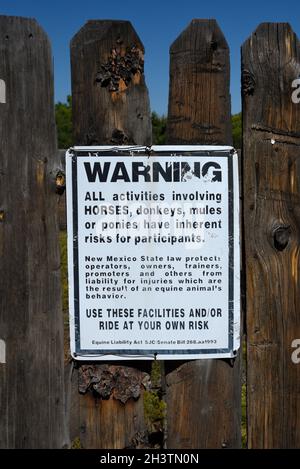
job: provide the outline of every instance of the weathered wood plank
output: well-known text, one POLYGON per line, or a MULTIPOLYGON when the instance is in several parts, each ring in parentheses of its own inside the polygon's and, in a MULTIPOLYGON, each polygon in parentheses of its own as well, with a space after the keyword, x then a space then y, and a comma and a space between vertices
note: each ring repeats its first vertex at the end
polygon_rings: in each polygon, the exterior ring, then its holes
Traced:
MULTIPOLYGON (((75 143, 87 145, 95 144, 102 145, 132 144, 147 145, 151 144, 151 125, 149 99, 144 77, 144 47, 130 23, 126 21, 108 21, 90 21, 76 34, 71 43, 72 91, 74 138, 75 143)), ((71 439, 79 438, 81 446, 85 448, 123 448, 129 446, 137 446, 139 439, 147 434, 147 430, 144 418, 143 396, 144 386, 143 382, 150 370, 150 362, 131 362, 127 369, 123 366, 116 367, 117 363, 94 365, 89 368, 84 365, 74 370, 73 382, 77 387, 75 394, 79 400, 79 405, 71 405, 71 409, 79 408, 79 428, 76 436, 74 425, 78 418, 71 416, 71 439), (102 376, 106 376, 107 382, 97 388, 97 393, 88 383, 89 373, 102 383, 102 376), (140 396, 135 398, 133 383, 140 389, 140 396)))
POLYGON ((300 105, 292 102, 292 83, 300 74, 300 44, 290 26, 284 23, 264 23, 259 26, 242 47, 243 120, 244 196, 245 250, 247 262, 246 267, 248 398, 248 439, 250 448, 297 448, 300 444, 300 366, 293 363, 291 359, 293 339, 300 337, 299 231, 300 227, 300 105))
POLYGON ((63 365, 63 331, 60 277, 60 262, 56 208, 57 198, 55 191, 55 170, 56 136, 54 115, 52 57, 48 38, 35 20, 16 17, 0 16, 0 77, 5 83, 6 95, 0 104, 0 285, 0 338, 6 342, 6 364, 0 364, 0 448, 60 448, 65 444, 63 365))
POLYGON ((95 448, 99 447, 107 449, 113 448, 118 449, 138 446, 142 442, 147 442, 147 430, 144 418, 144 404, 143 399, 145 386, 149 381, 149 375, 132 367, 132 362, 129 367, 111 364, 102 365, 84 366, 79 370, 80 386, 79 406, 80 422, 80 441, 83 448, 95 448), (87 383, 84 376, 87 371, 101 380, 97 384, 86 387, 87 383), (137 385, 139 389, 137 395, 137 385))
POLYGON ((215 20, 205 20, 197 19, 192 21, 173 43, 170 49, 170 74, 169 103, 167 129, 167 141, 176 144, 228 144, 232 144, 230 109, 230 96, 229 92, 230 74, 229 49, 225 39, 215 20))
MULTIPOLYGON (((231 127, 229 81, 229 50, 225 39, 215 20, 193 20, 188 27, 171 46, 169 109, 167 142, 171 144, 231 144, 231 127)), ((166 375, 167 425, 167 447, 172 448, 207 448, 240 447, 241 408, 240 401, 240 361, 238 357, 231 366, 230 361, 216 360, 200 360, 185 362, 165 362, 166 375)))
POLYGON ((72 92, 72 100, 74 135, 74 140, 77 145, 108 144, 128 144, 147 145, 151 143, 151 127, 149 99, 144 77, 144 47, 129 21, 94 21, 87 22, 74 37, 71 42, 72 92))

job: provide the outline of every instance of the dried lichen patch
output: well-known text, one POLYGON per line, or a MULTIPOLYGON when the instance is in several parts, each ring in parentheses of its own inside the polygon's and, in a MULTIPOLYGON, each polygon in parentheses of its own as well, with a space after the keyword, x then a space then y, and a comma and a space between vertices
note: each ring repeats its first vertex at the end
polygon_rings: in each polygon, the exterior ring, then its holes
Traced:
POLYGON ((118 46, 112 49, 110 55, 105 63, 100 63, 96 74, 95 83, 102 87, 107 88, 109 92, 120 92, 126 90, 130 83, 132 82, 136 84, 140 83, 140 78, 144 71, 144 58, 143 51, 133 44, 131 47, 124 48, 123 46, 118 46))

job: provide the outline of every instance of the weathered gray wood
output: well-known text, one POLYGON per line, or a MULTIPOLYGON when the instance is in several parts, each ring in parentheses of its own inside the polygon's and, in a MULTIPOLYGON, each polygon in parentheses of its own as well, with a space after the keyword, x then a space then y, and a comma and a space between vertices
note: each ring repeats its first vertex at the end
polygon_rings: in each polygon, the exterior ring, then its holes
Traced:
POLYGON ((84 448, 102 448, 109 449, 135 448, 143 444, 148 444, 148 431, 144 416, 144 392, 149 383, 149 376, 145 371, 149 371, 149 364, 137 364, 141 369, 133 368, 132 361, 127 367, 119 364, 83 365, 78 369, 79 385, 77 381, 77 389, 80 393, 79 398, 80 445, 84 448))
POLYGON ((221 360, 197 360, 178 363, 174 362, 165 362, 167 386, 166 391, 167 411, 167 447, 179 449, 214 448, 235 448, 240 446, 241 442, 240 430, 241 426, 241 417, 240 402, 241 398, 240 375, 240 360, 236 359, 232 368, 229 362, 221 360))
MULTIPOLYGON (((151 143, 151 125, 149 99, 143 72, 144 58, 144 47, 130 23, 126 21, 109 21, 89 21, 75 36, 71 42, 72 88, 74 139, 75 143, 88 145, 95 144, 137 144, 146 145, 151 143)), ((70 421, 72 441, 77 440, 83 448, 123 448, 129 446, 137 447, 140 441, 147 438, 147 429, 144 417, 143 397, 145 380, 149 380, 150 362, 131 362, 129 367, 119 366, 115 363, 94 365, 90 367, 84 365, 74 369, 70 395, 79 401, 70 405, 71 413, 70 421), (141 390, 140 395, 134 398, 137 389, 141 390), (97 392, 93 387, 93 381, 100 384, 96 385, 97 392), (74 415, 78 410, 79 416, 74 415), (77 421, 79 425, 76 433, 77 421)))
MULTIPOLYGON (((195 143, 202 144, 231 144, 231 127, 229 81, 229 50, 225 39, 215 20, 193 20, 188 27, 171 46, 169 110, 167 142, 171 144, 195 143)), ((241 443, 240 429, 241 423, 240 361, 238 357, 232 364, 228 361, 218 360, 200 360, 185 362, 165 362, 166 369, 167 430, 167 447, 172 448, 206 448, 239 447, 241 443)))
POLYGON ((60 266, 56 204, 54 160, 56 151, 56 140, 53 95, 52 57, 48 38, 34 19, 0 16, 0 78, 6 84, 6 99, 0 103, 0 322, 0 338, 6 342, 6 363, 0 365, 0 448, 60 448, 65 444, 63 366, 63 329, 61 303, 60 266))
POLYGON ((229 92, 230 74, 229 49, 223 34, 215 20, 194 19, 172 44, 170 50, 170 72, 169 103, 167 129, 167 141, 176 144, 227 144, 232 144, 230 109, 230 96, 229 92))
POLYGON ((74 139, 77 145, 108 144, 126 144, 149 145, 151 141, 151 128, 149 100, 144 78, 144 47, 129 21, 108 21, 88 21, 73 38, 71 42, 72 92, 72 100, 74 135, 74 139))
POLYGON ((300 75, 300 44, 290 26, 284 23, 265 23, 260 25, 244 44, 242 50, 244 194, 244 217, 245 229, 247 329, 248 431, 249 448, 298 448, 300 444, 300 366, 292 362, 292 341, 300 336, 299 228, 300 224, 300 104, 292 103, 292 82, 300 75))

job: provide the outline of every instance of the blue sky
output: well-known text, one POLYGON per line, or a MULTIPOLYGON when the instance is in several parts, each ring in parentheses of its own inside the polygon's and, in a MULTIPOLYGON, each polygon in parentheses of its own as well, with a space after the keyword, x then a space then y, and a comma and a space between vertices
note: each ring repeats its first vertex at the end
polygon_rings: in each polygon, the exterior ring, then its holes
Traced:
POLYGON ((103 0, 53 0, 49 1, 35 0, 0 0, 0 14, 35 17, 48 34, 52 43, 55 71, 55 100, 65 101, 66 95, 70 93, 69 41, 73 36, 88 19, 117 19, 130 20, 140 37, 146 49, 145 64, 146 81, 149 89, 152 110, 162 114, 167 112, 169 68, 169 46, 193 18, 216 18, 229 44, 231 53, 231 79, 232 113, 240 112, 240 46, 247 38, 259 23, 266 21, 289 22, 296 33, 300 38, 300 0, 289 0, 274 1, 253 0, 246 2, 242 0, 236 1, 204 0, 103 0))

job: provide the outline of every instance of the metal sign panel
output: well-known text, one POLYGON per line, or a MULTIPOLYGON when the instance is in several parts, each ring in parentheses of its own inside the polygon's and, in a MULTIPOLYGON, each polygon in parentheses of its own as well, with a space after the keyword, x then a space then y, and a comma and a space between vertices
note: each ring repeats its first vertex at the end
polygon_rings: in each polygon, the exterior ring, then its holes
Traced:
POLYGON ((238 156, 231 147, 193 146, 154 146, 150 148, 142 147, 75 147, 66 153, 67 184, 69 290, 71 349, 72 356, 79 360, 220 358, 234 357, 239 346, 240 324, 240 293, 238 156))

